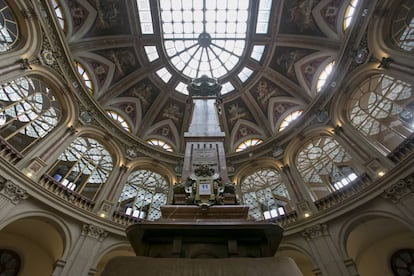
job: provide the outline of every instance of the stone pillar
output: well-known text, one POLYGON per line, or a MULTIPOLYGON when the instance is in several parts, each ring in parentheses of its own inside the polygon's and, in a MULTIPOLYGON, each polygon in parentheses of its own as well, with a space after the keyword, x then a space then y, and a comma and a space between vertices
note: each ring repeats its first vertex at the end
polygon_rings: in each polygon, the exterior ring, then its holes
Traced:
POLYGON ((104 185, 110 189, 103 191, 99 194, 97 199, 99 210, 97 210, 98 214, 102 217, 107 217, 107 218, 111 217, 116 208, 116 204, 122 192, 122 190, 128 176, 126 173, 128 170, 128 166, 123 165, 116 171, 112 173, 117 174, 113 177, 114 181, 112 182, 108 182, 104 185))
POLYGON ((354 158, 358 161, 359 165, 363 165, 360 169, 364 170, 365 167, 369 167, 367 172, 374 178, 377 177, 378 172, 370 168, 369 164, 373 163, 377 163, 377 170, 381 170, 385 172, 391 169, 395 165, 387 157, 382 154, 368 141, 362 135, 362 134, 350 125, 347 125, 343 127, 339 127, 335 128, 334 132, 334 136, 338 141, 351 155, 354 158))
POLYGON ((414 214, 413 210, 414 202, 414 174, 400 180, 384 191, 382 195, 383 198, 389 201, 398 209, 399 213, 405 217, 408 225, 411 225, 411 230, 414 231, 414 214))
POLYGON ((75 242, 73 247, 66 261, 62 260, 58 261, 52 274, 52 276, 56 276, 89 275, 94 275, 90 273, 95 272, 95 267, 91 267, 94 263, 103 241, 107 237, 108 233, 104 230, 96 225, 88 224, 83 224, 81 233, 78 238, 75 242))
POLYGON ((285 183, 291 187, 294 193, 293 195, 296 200, 295 205, 296 203, 296 209, 298 216, 303 218, 308 216, 317 210, 309 193, 302 179, 298 174, 296 177, 288 165, 284 165, 281 175, 285 183))
POLYGON ((312 255, 319 266, 320 274, 315 274, 317 275, 332 276, 330 275, 341 276, 358 276, 355 265, 349 266, 349 262, 347 258, 346 261, 340 254, 338 249, 335 245, 332 238, 329 233, 327 224, 317 224, 306 228, 302 233, 302 235, 306 240, 310 248, 312 255))
POLYGON ((9 180, 5 179, 5 178, 0 176, 0 222, 8 217, 8 214, 12 208, 13 208, 23 200, 27 199, 29 196, 25 189, 23 189, 9 180))

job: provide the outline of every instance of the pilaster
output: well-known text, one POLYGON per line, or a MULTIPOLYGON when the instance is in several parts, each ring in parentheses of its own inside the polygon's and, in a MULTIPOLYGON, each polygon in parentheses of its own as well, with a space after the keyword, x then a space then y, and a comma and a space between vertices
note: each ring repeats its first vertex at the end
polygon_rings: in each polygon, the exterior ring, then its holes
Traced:
POLYGON ((311 249, 312 254, 320 269, 320 273, 315 275, 320 275, 331 276, 329 275, 347 276, 351 275, 353 276, 357 276, 356 268, 354 265, 349 267, 349 261, 341 256, 333 241, 328 229, 328 224, 322 223, 305 228, 301 235, 305 238, 311 249))

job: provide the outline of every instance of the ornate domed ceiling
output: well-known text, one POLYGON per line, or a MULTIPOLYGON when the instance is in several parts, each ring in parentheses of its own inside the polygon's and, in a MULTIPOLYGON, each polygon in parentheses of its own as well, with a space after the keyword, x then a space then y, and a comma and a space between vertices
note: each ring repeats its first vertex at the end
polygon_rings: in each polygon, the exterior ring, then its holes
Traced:
MULTIPOLYGON (((223 101, 220 114, 220 121, 226 134, 226 152, 235 152, 239 144, 251 140, 253 144, 273 140, 283 132, 287 132, 308 115, 309 108, 323 91, 324 78, 328 77, 327 70, 340 60, 344 49, 345 28, 349 21, 343 19, 353 11, 349 1, 327 0, 281 1, 277 0, 243 1, 151 1, 146 0, 128 1, 116 1, 69 0, 56 2, 55 11, 66 37, 73 60, 86 81, 85 89, 89 88, 94 98, 115 120, 119 119, 132 135, 161 146, 165 142, 174 152, 184 152, 183 134, 188 128, 191 112, 185 89, 191 78, 206 74, 218 78, 223 87, 223 101), (286 130, 287 121, 298 118, 286 130)), ((358 1, 351 1, 352 6, 358 1)))

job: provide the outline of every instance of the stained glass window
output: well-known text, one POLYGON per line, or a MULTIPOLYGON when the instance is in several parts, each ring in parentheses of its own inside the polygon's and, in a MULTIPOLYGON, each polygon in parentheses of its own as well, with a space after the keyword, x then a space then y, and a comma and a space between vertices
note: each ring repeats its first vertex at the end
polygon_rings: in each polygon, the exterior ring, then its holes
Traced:
POLYGON ((118 201, 121 209, 128 215, 153 221, 161 217, 160 207, 166 204, 169 187, 169 184, 165 178, 156 172, 144 169, 140 169, 131 173, 125 185, 118 201))
POLYGON ((353 182, 358 177, 352 167, 352 158, 332 137, 326 136, 314 138, 302 148, 296 157, 296 166, 305 183, 307 184, 310 191, 315 200, 324 196, 353 182))
POLYGON ((162 67, 162 68, 156 71, 156 73, 166 84, 171 79, 172 75, 165 67, 162 67))
POLYGON ((354 13, 359 1, 360 0, 351 0, 346 9, 344 18, 343 27, 345 31, 350 25, 351 24, 354 13))
POLYGON ((51 130, 55 128, 62 116, 62 112, 60 104, 54 95, 54 91, 48 87, 45 83, 35 78, 23 77, 2 85, 0 89, 0 135, 17 149, 21 152, 26 151, 37 139, 45 137, 51 130))
POLYGON ((259 7, 257 19, 256 29, 256 33, 259 34, 265 34, 268 32, 268 28, 270 16, 272 5, 272 0, 260 0, 259 3, 259 7))
POLYGON ((151 11, 150 3, 149 0, 137 0, 137 4, 140 22, 141 30, 142 34, 154 34, 153 25, 151 11))
POLYGON ((173 151, 173 148, 169 144, 164 141, 157 139, 149 139, 151 140, 147 140, 147 143, 151 145, 160 147, 165 150, 171 152, 173 151))
POLYGON ((414 97, 412 89, 412 85, 387 75, 379 74, 370 77, 359 85, 352 94, 348 106, 348 114, 350 122, 384 154, 386 154, 393 150, 414 132, 414 97))
POLYGON ((17 22, 13 13, 8 6, 4 0, 0 0, 0 53, 8 51, 15 45, 19 36, 19 31, 17 22))
POLYGON ((114 111, 107 111, 107 114, 114 120, 125 130, 129 132, 131 131, 131 129, 129 125, 126 121, 125 118, 118 113, 114 111))
POLYGON ((63 11, 60 4, 58 0, 51 0, 53 8, 55 12, 56 17, 60 26, 63 29, 61 30, 65 30, 65 20, 64 16, 63 11))
POLYGON ((261 61, 265 48, 265 46, 263 45, 254 45, 250 57, 255 60, 259 62, 261 61))
POLYGON ((263 141, 263 140, 256 138, 251 138, 253 139, 248 139, 244 141, 237 146, 235 150, 236 152, 240 152, 245 150, 250 147, 258 145, 264 142, 263 141))
POLYGON ((294 111, 290 113, 284 118, 280 124, 279 128, 279 132, 284 130, 288 125, 300 117, 300 115, 304 112, 301 110, 297 110, 299 111, 294 111))
POLYGON ((414 249, 410 249, 406 248, 408 249, 401 249, 392 254, 391 259, 390 261, 392 270, 394 274, 394 276, 410 276, 414 275, 414 249))
POLYGON ((317 82, 316 87, 317 92, 320 92, 325 85, 327 80, 332 72, 334 66, 334 62, 331 62, 324 68, 320 74, 317 82))
POLYGON ((290 200, 288 192, 280 174, 276 169, 261 169, 245 177, 241 183, 241 190, 243 203, 249 206, 249 216, 257 220, 261 220, 279 216, 285 214, 287 206, 290 200))
POLYGON ((144 46, 144 49, 148 58, 149 61, 152 62, 158 59, 159 57, 158 51, 156 47, 157 46, 144 46))
POLYGON ((78 137, 58 158, 58 160, 52 168, 50 175, 53 175, 54 179, 59 182, 64 186, 92 200, 94 200, 108 177, 113 168, 113 163, 111 155, 101 143, 94 139, 86 137, 78 137))
POLYGON ((91 77, 89 73, 84 67, 83 65, 78 62, 75 62, 75 64, 77 71, 79 75, 82 79, 84 83, 84 84, 90 93, 93 93, 94 89, 91 77))
POLYGON ((400 48, 405 51, 413 51, 414 47, 414 19, 413 15, 414 9, 414 3, 410 0, 405 0, 400 4, 392 23, 392 31, 391 29, 393 39, 395 44, 400 48))
POLYGON ((161 16, 161 24, 164 46, 171 63, 183 76, 191 78, 197 78, 206 75, 210 77, 219 78, 225 75, 235 68, 239 62, 245 48, 247 35, 247 22, 249 15, 249 0, 213 0, 209 1, 189 0, 160 0, 161 16))

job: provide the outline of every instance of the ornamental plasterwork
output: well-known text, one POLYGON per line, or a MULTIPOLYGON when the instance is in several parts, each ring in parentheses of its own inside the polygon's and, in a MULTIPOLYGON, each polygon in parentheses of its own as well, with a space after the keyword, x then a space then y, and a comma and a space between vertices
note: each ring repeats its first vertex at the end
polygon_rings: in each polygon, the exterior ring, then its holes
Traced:
POLYGON ((26 200, 29 196, 26 190, 22 188, 8 180, 4 179, 6 178, 1 177, 0 182, 0 195, 2 195, 12 203, 16 205, 17 204, 22 200, 26 200))
POLYGON ((305 228, 305 229, 302 234, 303 238, 304 236, 306 240, 310 240, 315 238, 329 235, 328 228, 327 224, 317 224, 310 227, 305 228))
POLYGON ((108 236, 108 232, 107 232, 103 229, 95 225, 89 224, 84 224, 82 228, 82 235, 88 236, 96 239, 101 242, 108 236))
POLYGON ((383 194, 382 193, 383 198, 391 200, 394 203, 398 203, 400 199, 411 193, 414 193, 414 176, 412 175, 410 176, 400 180, 389 188, 385 190, 383 194))

